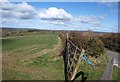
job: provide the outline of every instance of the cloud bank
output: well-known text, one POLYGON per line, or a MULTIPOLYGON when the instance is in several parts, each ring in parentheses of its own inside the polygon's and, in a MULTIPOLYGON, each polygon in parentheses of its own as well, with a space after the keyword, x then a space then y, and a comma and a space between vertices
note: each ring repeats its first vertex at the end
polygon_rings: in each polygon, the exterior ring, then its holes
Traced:
POLYGON ((32 26, 34 26, 34 24, 38 25, 39 27, 40 23, 43 27, 45 26, 41 24, 44 24, 49 26, 51 25, 55 25, 57 27, 62 26, 76 28, 81 26, 81 28, 83 28, 82 25, 86 25, 85 27, 87 27, 87 25, 88 25, 91 26, 93 30, 95 26, 96 27, 100 27, 102 23, 100 23, 108 17, 104 15, 97 16, 93 15, 84 15, 76 16, 72 15, 69 11, 68 13, 65 9, 55 7, 51 7, 44 9, 37 9, 33 6, 25 2, 14 4, 15 3, 11 3, 7 1, 8 2, 4 2, 0 3, 1 7, 0 5, 0 13, 2 16, 2 20, 1 19, 0 21, 2 21, 2 25, 3 24, 7 24, 6 23, 10 25, 10 24, 15 23, 13 24, 17 23, 19 25, 24 23, 25 22, 27 23, 24 25, 28 25, 34 23, 32 26), (20 21, 25 21, 23 22, 20 21))

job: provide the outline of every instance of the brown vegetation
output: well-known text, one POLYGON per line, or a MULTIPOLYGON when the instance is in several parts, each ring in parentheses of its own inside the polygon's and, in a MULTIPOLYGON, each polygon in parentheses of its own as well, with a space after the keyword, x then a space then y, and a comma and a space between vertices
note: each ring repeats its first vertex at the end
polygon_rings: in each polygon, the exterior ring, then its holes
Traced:
POLYGON ((103 42, 105 46, 105 48, 106 48, 113 51, 120 52, 120 36, 119 38, 120 34, 120 33, 107 33, 109 34, 104 34, 100 35, 100 38, 103 42))
MULTIPOLYGON (((69 35, 69 40, 71 41, 78 47, 82 50, 82 49, 86 49, 85 50, 86 55, 88 55, 96 57, 101 56, 99 55, 104 54, 104 45, 100 39, 96 36, 97 35, 91 32, 70 32, 69 35)), ((65 45, 65 37, 66 39, 65 35, 61 34, 60 36, 62 40, 64 45, 65 45)), ((65 51, 65 48, 64 49, 65 51)))

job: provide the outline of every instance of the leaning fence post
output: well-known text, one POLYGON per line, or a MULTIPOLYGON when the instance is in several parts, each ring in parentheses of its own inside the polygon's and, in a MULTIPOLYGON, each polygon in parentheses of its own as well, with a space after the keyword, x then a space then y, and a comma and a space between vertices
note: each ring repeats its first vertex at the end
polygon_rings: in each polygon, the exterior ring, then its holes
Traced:
POLYGON ((77 63, 74 70, 72 75, 70 79, 71 80, 73 80, 74 79, 76 74, 77 74, 77 71, 80 65, 81 57, 82 56, 84 55, 85 50, 83 48, 82 50, 77 63))

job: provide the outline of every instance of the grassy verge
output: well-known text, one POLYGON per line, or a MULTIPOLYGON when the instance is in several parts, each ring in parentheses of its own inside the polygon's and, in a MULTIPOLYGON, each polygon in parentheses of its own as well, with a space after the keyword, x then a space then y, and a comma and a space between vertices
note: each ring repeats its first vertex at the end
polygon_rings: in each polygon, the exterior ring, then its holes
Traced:
MULTIPOLYGON (((103 55, 97 58, 90 58, 90 59, 93 63, 95 66, 94 68, 91 64, 90 66, 86 61, 81 62, 80 65, 79 71, 81 71, 85 73, 86 74, 88 74, 87 80, 100 80, 102 76, 108 61, 108 59, 106 55, 103 55)), ((80 77, 80 79, 81 79, 81 78, 80 77)))
POLYGON ((120 82, 119 76, 120 72, 119 68, 118 68, 115 66, 113 66, 112 75, 112 80, 119 80, 120 82))

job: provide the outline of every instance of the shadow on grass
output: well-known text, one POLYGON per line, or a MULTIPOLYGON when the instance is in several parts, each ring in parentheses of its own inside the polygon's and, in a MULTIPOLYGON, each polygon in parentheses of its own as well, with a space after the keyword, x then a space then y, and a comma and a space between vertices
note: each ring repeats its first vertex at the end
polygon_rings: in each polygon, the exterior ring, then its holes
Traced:
POLYGON ((71 82, 74 82, 78 77, 82 76, 82 80, 79 81, 81 82, 85 82, 87 80, 88 74, 85 74, 85 73, 81 71, 77 73, 75 77, 71 82))

